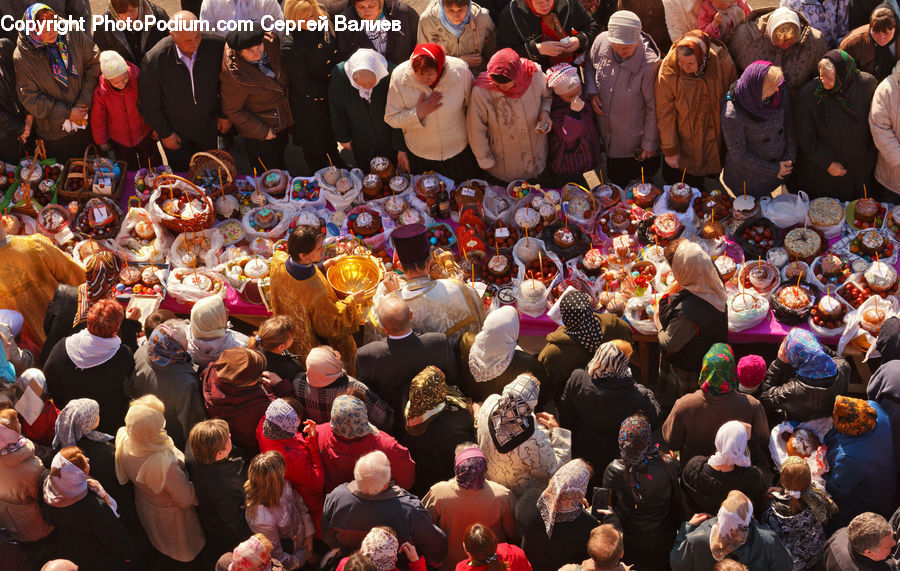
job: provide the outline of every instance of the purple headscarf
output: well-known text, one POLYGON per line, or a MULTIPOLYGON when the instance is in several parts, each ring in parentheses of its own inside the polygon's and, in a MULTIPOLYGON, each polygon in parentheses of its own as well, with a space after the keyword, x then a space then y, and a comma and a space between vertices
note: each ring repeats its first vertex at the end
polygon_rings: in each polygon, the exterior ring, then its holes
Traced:
POLYGON ((733 89, 732 98, 746 111, 758 119, 767 119, 777 114, 781 107, 784 87, 783 80, 775 94, 764 101, 762 97, 764 83, 768 71, 774 64, 768 61, 758 60, 749 65, 740 76, 733 89))
POLYGON ((465 489, 483 489, 486 483, 486 478, 487 462, 481 450, 476 446, 472 446, 459 452, 455 459, 455 478, 460 488, 465 489))

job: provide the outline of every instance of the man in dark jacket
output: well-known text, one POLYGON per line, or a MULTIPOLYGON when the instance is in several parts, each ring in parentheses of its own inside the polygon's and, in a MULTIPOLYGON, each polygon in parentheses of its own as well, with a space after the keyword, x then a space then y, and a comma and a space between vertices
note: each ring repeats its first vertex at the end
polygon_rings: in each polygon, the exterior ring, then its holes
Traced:
POLYGON ((891 553, 897 543, 890 525, 882 516, 871 512, 866 512, 855 517, 847 527, 837 530, 827 542, 825 547, 824 560, 826 571, 873 571, 894 569, 891 553))
POLYGON ((13 62, 14 42, 7 38, 0 38, 0 161, 11 163, 16 163, 22 155, 22 146, 30 134, 33 117, 27 114, 17 95, 13 62))
POLYGON ((521 56, 535 61, 545 70, 559 62, 570 62, 589 50, 594 39, 599 32, 599 26, 591 17, 579 1, 573 0, 540 0, 530 3, 525 0, 511 0, 503 10, 497 23, 497 49, 512 48, 521 56), (544 19, 552 14, 558 22, 553 34, 559 37, 548 36, 544 19))
MULTIPOLYGON (((95 30, 94 40, 101 51, 112 50, 117 52, 127 61, 139 66, 145 55, 158 43, 166 37, 166 33, 155 26, 133 31, 108 30, 102 25, 95 30)), ((148 0, 112 0, 104 16, 110 22, 127 21, 133 24, 137 20, 143 21, 147 16, 152 16, 159 22, 169 20, 168 12, 148 0)))
POLYGON ((187 170, 190 158, 195 153, 216 148, 217 131, 222 134, 229 130, 231 122, 221 116, 219 97, 219 75, 222 65, 224 39, 216 34, 197 32, 197 18, 193 13, 181 11, 175 14, 171 20, 179 29, 170 33, 170 37, 160 41, 143 59, 139 79, 139 109, 146 122, 155 130, 166 150, 169 164, 177 171, 187 170))
POLYGON ((346 555, 358 548, 366 534, 375 526, 384 525, 393 528, 401 545, 406 542, 412 543, 430 565, 435 565, 443 560, 447 552, 447 538, 443 531, 434 524, 428 512, 418 499, 392 482, 390 464, 386 455, 379 450, 363 455, 355 464, 353 481, 339 486, 326 496, 322 520, 322 532, 324 540, 333 548, 340 547, 346 555))
POLYGON ((457 384, 457 364, 452 347, 446 336, 440 333, 417 334, 412 331, 411 324, 412 314, 407 302, 395 297, 387 297, 379 303, 375 310, 379 320, 388 335, 386 339, 372 342, 360 348, 356 358, 357 378, 390 405, 395 412, 393 434, 404 433, 404 405, 409 393, 410 381, 430 364, 443 371, 448 385, 457 384))
POLYGON ((346 60, 360 48, 374 49, 383 55, 390 62, 396 65, 409 59, 417 42, 419 16, 415 11, 400 0, 363 0, 351 0, 343 11, 335 16, 336 36, 338 44, 338 55, 341 60, 346 60), (373 40, 361 25, 358 31, 340 28, 342 20, 344 23, 352 21, 365 21, 364 25, 378 25, 391 23, 390 31, 384 31, 373 40), (394 22, 399 22, 399 30, 396 31, 394 22))

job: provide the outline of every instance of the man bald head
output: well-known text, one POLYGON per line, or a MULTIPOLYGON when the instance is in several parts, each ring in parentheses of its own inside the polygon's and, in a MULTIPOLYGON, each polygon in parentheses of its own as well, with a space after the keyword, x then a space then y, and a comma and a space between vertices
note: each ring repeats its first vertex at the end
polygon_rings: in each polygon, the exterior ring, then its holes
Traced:
POLYGON ((41 569, 41 571, 78 571, 78 566, 66 559, 55 559, 47 562, 41 569))
POLYGON ((201 42, 201 28, 197 16, 191 12, 186 10, 182 10, 174 14, 170 19, 172 26, 171 36, 178 49, 185 55, 191 57, 199 47, 201 42))
POLYGON ((408 304, 403 300, 395 296, 388 296, 379 303, 376 312, 379 322, 387 334, 393 336, 404 336, 411 331, 411 321, 412 313, 408 304))

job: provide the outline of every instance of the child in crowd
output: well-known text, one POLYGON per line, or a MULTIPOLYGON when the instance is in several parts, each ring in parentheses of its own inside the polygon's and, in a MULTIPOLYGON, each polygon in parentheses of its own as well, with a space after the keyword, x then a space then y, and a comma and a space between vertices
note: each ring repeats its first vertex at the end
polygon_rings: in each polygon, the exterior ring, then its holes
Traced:
POLYGON ((148 158, 154 157, 152 162, 157 162, 153 130, 144 122, 138 110, 138 67, 125 61, 123 57, 115 51, 108 50, 101 53, 100 58, 101 77, 93 95, 90 121, 94 143, 106 152, 113 151, 118 160, 128 161, 128 170, 134 170, 145 164, 148 158))
POLYGON ((760 393, 767 371, 767 365, 764 359, 758 355, 748 355, 743 357, 738 361, 737 368, 737 379, 739 383, 739 391, 746 394, 755 396, 760 393))
POLYGON ((568 182, 574 182, 585 185, 583 174, 602 164, 602 145, 596 126, 592 109, 582 97, 582 85, 577 68, 567 63, 559 63, 550 68, 547 75, 547 83, 554 93, 550 115, 552 123, 552 129, 549 140, 550 150, 548 171, 553 173, 557 187, 568 182))
POLYGON ((698 28, 711 36, 727 42, 736 28, 745 21, 751 10, 746 0, 703 0, 698 17, 698 28))
POLYGON ((280 378, 292 379, 305 370, 304 366, 293 356, 287 352, 293 344, 296 334, 296 329, 293 321, 289 315, 276 315, 265 320, 250 339, 248 344, 249 348, 263 352, 266 358, 268 371, 276 373, 280 378))

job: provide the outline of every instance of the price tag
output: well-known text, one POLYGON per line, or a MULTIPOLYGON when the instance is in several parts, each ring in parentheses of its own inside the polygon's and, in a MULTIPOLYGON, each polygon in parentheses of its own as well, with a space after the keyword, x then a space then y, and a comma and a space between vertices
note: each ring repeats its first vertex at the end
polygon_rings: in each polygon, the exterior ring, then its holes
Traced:
POLYGON ((495 238, 507 238, 510 236, 509 229, 505 227, 500 227, 495 230, 495 238))
POLYGON ((105 222, 110 216, 108 211, 105 206, 100 206, 95 208, 92 212, 94 219, 97 224, 101 224, 105 222))
POLYGON ((463 187, 460 193, 464 196, 471 197, 475 196, 475 189, 468 187, 463 187))

